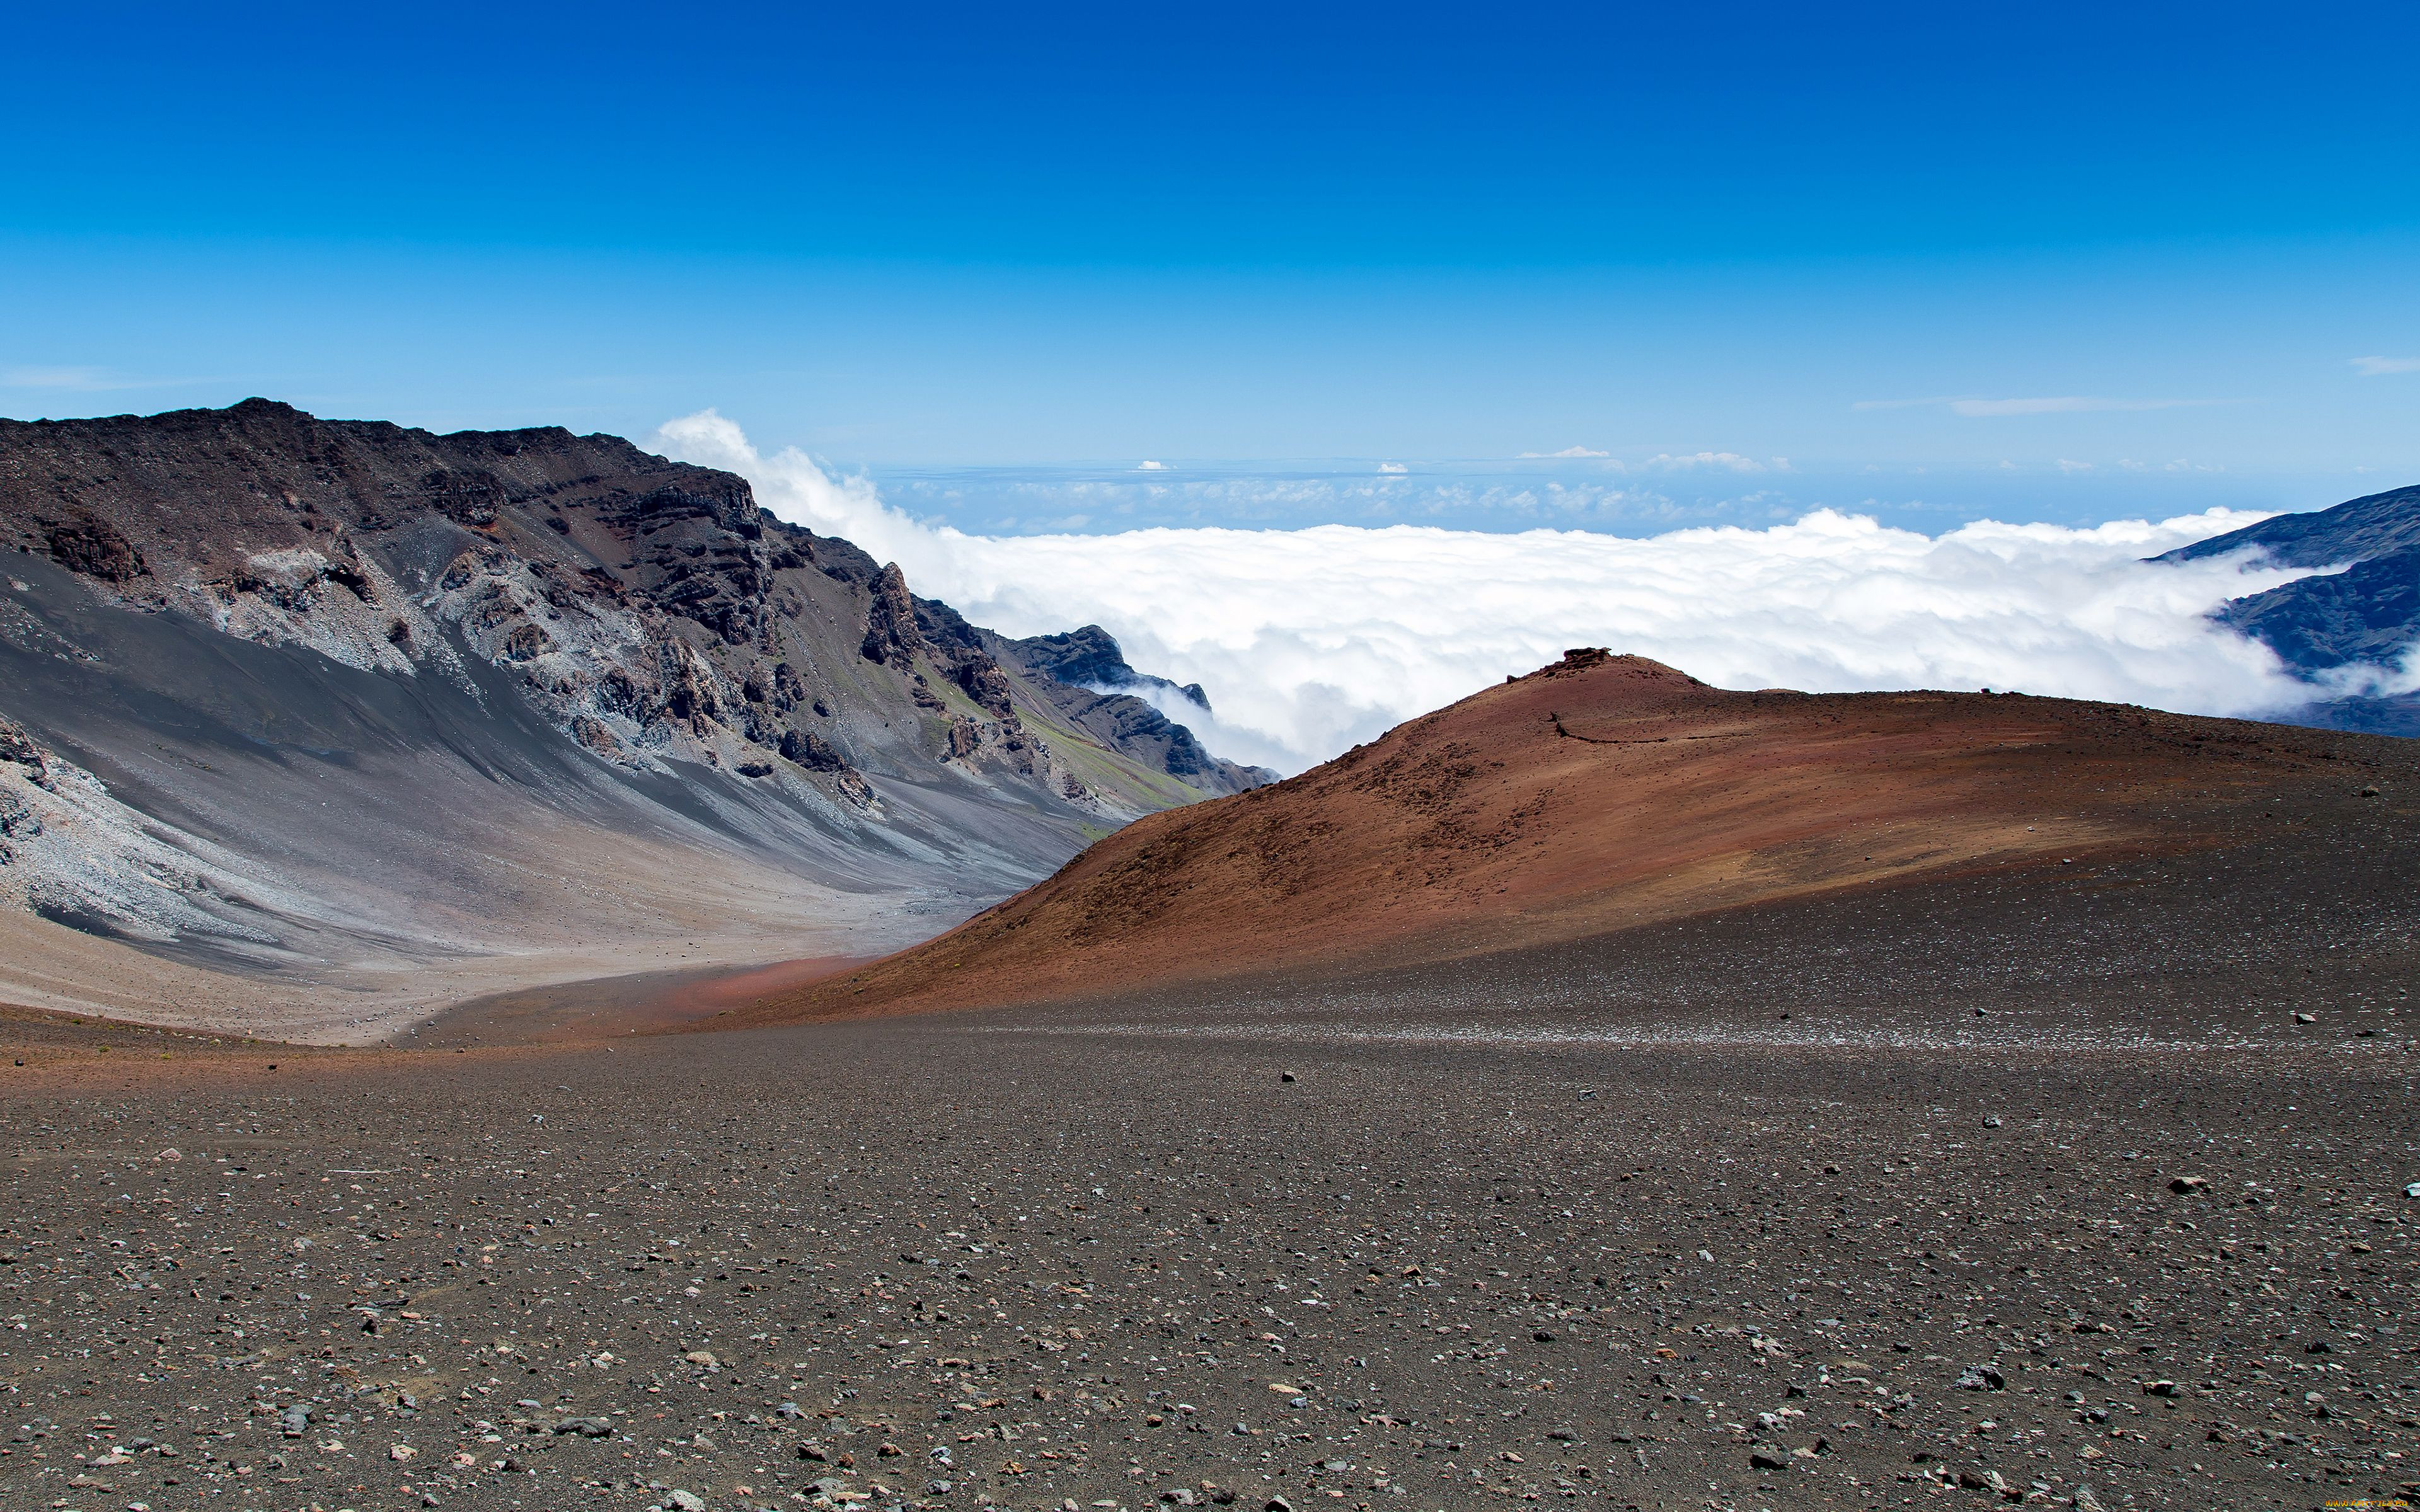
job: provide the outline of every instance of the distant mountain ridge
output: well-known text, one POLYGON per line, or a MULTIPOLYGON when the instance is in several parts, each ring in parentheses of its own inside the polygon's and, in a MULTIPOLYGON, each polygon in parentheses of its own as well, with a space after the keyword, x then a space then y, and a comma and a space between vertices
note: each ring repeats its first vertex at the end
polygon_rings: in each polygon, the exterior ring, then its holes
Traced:
MULTIPOLYGON (((2214 617, 2269 646, 2290 668, 2311 678, 2361 664, 2390 668, 2420 642, 2420 485, 2352 500, 2326 510, 2284 515, 2165 553, 2153 561, 2192 561, 2252 549, 2279 565, 2310 568, 2345 567, 2343 572, 2316 575, 2227 603, 2214 617)), ((2316 693, 2312 703, 2294 717, 2324 727, 2420 736, 2420 694, 2342 697, 2316 693)))
MULTIPOLYGON (((295 969, 353 952, 517 949, 519 872, 565 844, 595 865, 615 835, 763 894, 837 887, 834 919, 877 896, 923 914, 962 912, 1048 872, 1088 841, 1140 814, 1256 785, 1263 775, 1218 760, 1139 698, 1104 698, 1029 668, 1010 642, 913 594, 899 568, 760 510, 745 479, 557 428, 438 435, 382 423, 324 420, 256 398, 228 409, 0 426, 0 712, 37 762, 0 761, 0 811, 23 810, 0 860, 0 903, 209 965, 295 969)), ((666 873, 617 879, 682 914, 678 863, 666 873)), ((614 926, 570 906, 558 934, 614 926)), ((897 912, 859 930, 922 929, 897 912)))
POLYGON ((2358 498, 2323 510, 2282 514, 2245 528, 2176 548, 2152 560, 2180 561, 2206 559, 2254 547, 2283 566, 2320 567, 2354 562, 2420 543, 2420 485, 2358 498))
POLYGON ((1125 662, 1121 647, 1104 628, 1094 624, 1074 631, 1039 636, 1013 642, 1021 664, 1031 671, 1070 685, 1106 692, 1140 687, 1170 691, 1207 711, 1209 699, 1200 683, 1180 686, 1168 679, 1139 672, 1125 662))
POLYGON ((1013 640, 984 631, 985 644, 1004 663, 1024 672, 1047 693, 1067 720, 1122 749, 1149 751, 1155 764, 1197 785, 1217 785, 1223 791, 1242 791, 1279 780, 1279 774, 1264 767, 1241 767, 1210 755, 1187 727, 1171 719, 1142 693, 1156 691, 1171 694, 1209 714, 1208 698, 1200 684, 1179 686, 1170 680, 1140 672, 1126 663, 1115 639, 1096 624, 1073 631, 1013 640))

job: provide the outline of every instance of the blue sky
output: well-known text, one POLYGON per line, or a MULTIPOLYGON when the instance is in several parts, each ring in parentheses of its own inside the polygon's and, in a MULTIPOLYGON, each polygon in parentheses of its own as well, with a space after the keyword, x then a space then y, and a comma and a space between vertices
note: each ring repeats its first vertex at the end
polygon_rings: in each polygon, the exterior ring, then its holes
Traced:
POLYGON ((1300 8, 447 8, 378 13, 318 7, 29 8, 12 17, 8 152, 0 161, 0 413, 28 417, 147 410, 271 393, 320 412, 449 427, 556 424, 636 436, 705 407, 878 481, 902 506, 982 530, 1409 520, 1498 530, 1550 522, 1639 534, 1678 523, 1759 523, 1825 503, 1933 531, 1982 514, 2071 523, 2208 506, 2305 507, 2420 478, 2420 116, 2406 105, 2420 16, 2412 7, 1300 8))

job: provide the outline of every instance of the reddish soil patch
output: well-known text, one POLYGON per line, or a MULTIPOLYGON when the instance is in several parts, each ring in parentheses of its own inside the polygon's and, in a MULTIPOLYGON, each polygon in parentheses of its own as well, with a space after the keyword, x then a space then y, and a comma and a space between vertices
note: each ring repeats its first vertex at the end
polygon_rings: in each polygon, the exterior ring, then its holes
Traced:
POLYGON ((2279 796, 2356 789, 2381 766, 2410 767, 2410 743, 2073 701, 1940 692, 1840 695, 1722 691, 1647 659, 1577 652, 1561 663, 1482 692, 1278 786, 1145 818, 1092 847, 1053 877, 922 947, 717 1018, 718 1026, 1080 996, 1282 968, 1348 969, 1461 957, 1590 937, 1699 913, 1871 886, 2233 842, 2279 796))

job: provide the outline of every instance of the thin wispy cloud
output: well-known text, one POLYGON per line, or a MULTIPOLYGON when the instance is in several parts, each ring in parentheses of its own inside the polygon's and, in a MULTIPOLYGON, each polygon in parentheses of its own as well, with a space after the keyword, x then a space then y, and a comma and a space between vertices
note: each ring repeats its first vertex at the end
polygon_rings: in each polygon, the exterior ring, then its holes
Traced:
POLYGON ((798 450, 760 455, 735 424, 710 411, 667 424, 652 443, 670 455, 742 473, 774 513, 901 563, 912 586, 1011 636, 1099 623, 1119 639, 1136 666, 1210 689, 1217 717, 1187 717, 1214 750, 1293 772, 1576 644, 1603 644, 1656 657, 1724 687, 1842 690, 1992 686, 2223 715, 2276 711, 2310 698, 2268 649, 2208 620, 2216 605, 2302 575, 2230 558, 2154 566, 2142 559, 2262 517, 2228 510, 2082 529, 1978 521, 1934 536, 1826 509, 1763 529, 1694 527, 1637 540, 1578 529, 1489 532, 1402 525, 1269 530, 1157 528, 1094 535, 983 536, 917 521, 885 501, 869 478, 832 475, 798 450))
POLYGON ((2366 356, 2350 359, 2350 364, 2359 376, 2373 377, 2416 372, 2420 372, 2420 357, 2406 357, 2366 356))
POLYGON ((1639 461, 1628 462, 1612 458, 1608 452, 1575 446, 1551 453, 1529 452, 1519 454, 1516 460, 1606 460, 1606 471, 1620 473, 1635 471, 1682 471, 1707 470, 1749 472, 1792 471, 1788 457, 1776 457, 1761 460, 1736 452, 1709 450, 1689 454, 1660 453, 1639 461))
POLYGON ((1990 418, 2043 414, 2142 411, 2222 405, 2236 401, 2203 398, 2162 398, 2135 399, 2078 395, 2017 397, 1949 396, 1857 401, 1852 408, 1857 410, 1880 410, 1937 407, 1964 417, 1990 418))
POLYGON ((1789 470, 1788 458, 1775 457, 1764 463, 1735 452, 1702 452, 1682 455, 1660 454, 1647 460, 1643 466, 1669 471, 1718 470, 1739 472, 1756 472, 1789 470))

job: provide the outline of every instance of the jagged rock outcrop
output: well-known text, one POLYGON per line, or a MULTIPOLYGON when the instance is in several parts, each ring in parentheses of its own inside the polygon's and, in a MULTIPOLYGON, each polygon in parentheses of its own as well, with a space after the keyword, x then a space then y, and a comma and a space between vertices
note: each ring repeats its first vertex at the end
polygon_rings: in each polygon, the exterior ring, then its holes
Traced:
POLYGON ((46 767, 44 755, 31 735, 20 725, 0 716, 0 762, 13 764, 26 769, 28 779, 39 783, 43 779, 46 767))
POLYGON ((946 604, 920 599, 913 601, 916 636, 953 684, 990 718, 1014 723, 1016 718, 1011 680, 992 652, 986 633, 973 626, 946 604))
POLYGON ((869 661, 904 669, 911 668, 917 656, 926 650, 917 627, 915 606, 899 565, 892 563, 886 566, 875 580, 865 636, 861 644, 861 655, 869 661))
POLYGON ((40 820, 23 795, 12 790, 21 784, 46 790, 51 786, 46 756, 22 727, 0 716, 0 867, 15 860, 15 849, 9 841, 40 834, 40 820))
POLYGON ((814 732, 794 730, 784 731, 781 738, 780 755, 811 771, 838 772, 847 769, 845 762, 831 745, 814 732))
POLYGON ((123 582, 147 573, 147 567, 142 556, 120 532, 104 520, 86 518, 50 527, 46 537, 50 554, 69 569, 109 582, 123 582))

